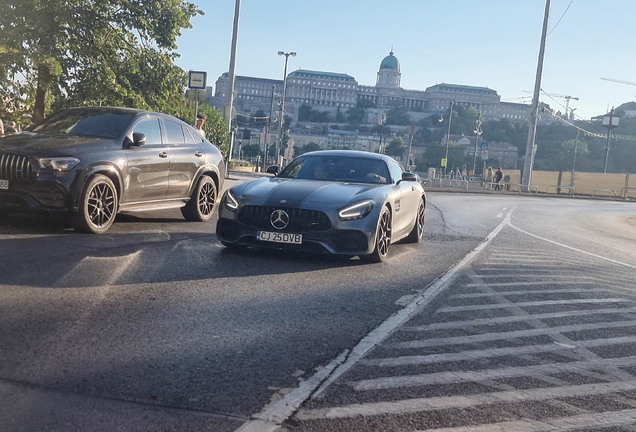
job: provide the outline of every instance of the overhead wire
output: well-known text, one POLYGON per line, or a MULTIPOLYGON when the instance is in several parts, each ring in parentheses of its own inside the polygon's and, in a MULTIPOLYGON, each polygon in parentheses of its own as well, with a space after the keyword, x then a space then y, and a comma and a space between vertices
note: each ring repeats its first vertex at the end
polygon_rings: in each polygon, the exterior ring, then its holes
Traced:
POLYGON ((574 0, 571 0, 568 6, 564 12, 561 17, 557 22, 553 28, 549 31, 547 35, 550 35, 557 27, 565 15, 568 11, 574 0))

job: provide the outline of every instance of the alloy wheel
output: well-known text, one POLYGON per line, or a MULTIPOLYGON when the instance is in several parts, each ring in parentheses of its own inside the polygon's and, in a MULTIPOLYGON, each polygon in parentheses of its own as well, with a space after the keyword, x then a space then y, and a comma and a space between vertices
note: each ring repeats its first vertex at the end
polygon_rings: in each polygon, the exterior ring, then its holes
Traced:
POLYGON ((102 228, 109 225, 112 220, 115 216, 116 204, 116 193, 109 184, 101 182, 94 185, 88 194, 86 203, 89 222, 96 228, 102 228))
POLYGON ((381 213, 378 232, 377 247, 378 254, 385 259, 388 255, 390 246, 391 238, 391 224, 390 213, 387 209, 381 213))
POLYGON ((198 201, 198 205, 201 215, 205 216, 209 216, 213 212, 216 200, 216 189, 214 183, 211 181, 203 184, 199 192, 198 201))

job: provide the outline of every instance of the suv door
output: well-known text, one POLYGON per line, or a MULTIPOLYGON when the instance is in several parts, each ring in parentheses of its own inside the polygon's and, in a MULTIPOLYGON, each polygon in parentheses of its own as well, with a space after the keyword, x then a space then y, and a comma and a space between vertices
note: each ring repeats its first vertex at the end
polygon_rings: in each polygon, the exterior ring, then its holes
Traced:
POLYGON ((168 189, 168 179, 170 164, 168 145, 164 144, 158 118, 150 117, 139 120, 132 128, 129 134, 131 140, 134 132, 139 132, 146 135, 146 143, 142 146, 126 148, 126 155, 128 166, 125 182, 125 191, 121 202, 132 203, 165 199, 168 189))
POLYGON ((187 128, 179 124, 168 119, 162 119, 168 142, 170 149, 170 170, 168 190, 167 196, 169 199, 189 197, 193 182, 200 167, 205 164, 205 155, 200 144, 200 137, 195 137, 190 134, 187 128), (194 141, 198 138, 199 143, 194 141))

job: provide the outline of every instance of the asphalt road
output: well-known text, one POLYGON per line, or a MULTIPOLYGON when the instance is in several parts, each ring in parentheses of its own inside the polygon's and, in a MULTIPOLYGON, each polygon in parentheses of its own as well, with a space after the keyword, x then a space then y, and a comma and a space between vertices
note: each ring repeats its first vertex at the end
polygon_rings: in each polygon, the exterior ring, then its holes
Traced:
MULTIPOLYGON (((546 387, 555 388, 595 383, 631 385, 629 366, 614 360, 607 368, 598 359, 627 357, 633 342, 580 349, 573 340, 623 337, 636 329, 636 309, 586 316, 579 313, 556 318, 529 318, 525 315, 634 307, 632 291, 636 277, 636 206, 627 203, 528 197, 430 193, 425 241, 419 245, 395 245, 390 261, 377 265, 306 255, 259 252, 235 253, 225 250, 214 236, 214 224, 185 223, 177 211, 120 216, 107 236, 77 235, 63 222, 24 215, 0 215, 0 431, 143 431, 147 430, 202 431, 266 430, 271 424, 252 421, 293 397, 338 357, 352 349, 385 320, 425 293, 428 286, 471 252, 498 226, 502 229, 483 250, 461 268, 414 317, 392 331, 312 399, 309 391, 295 415, 279 419, 288 430, 418 430, 517 421, 532 412, 532 420, 590 414, 588 404, 575 413, 572 403, 558 401, 533 409, 531 404, 544 404, 536 399, 516 405, 507 400, 484 407, 447 405, 422 410, 426 398, 453 397, 546 387), (468 351, 479 351, 478 359, 378 366, 379 360, 468 351), (548 345, 558 342, 567 346, 566 351, 494 355, 488 349, 548 345), (621 326, 571 333, 559 329, 589 322, 621 322, 621 326), (525 368, 473 379, 457 371, 525 368), (572 370, 526 369, 558 362, 578 362, 572 370), (329 410, 360 405, 362 411, 330 418, 329 410), (377 407, 396 402, 403 408, 412 399, 416 408, 381 411, 377 407), (485 324, 473 320, 510 316, 515 319, 485 324), (504 332, 540 329, 545 333, 508 335, 504 332), (474 342, 450 338, 486 335, 474 342), (554 301, 562 303, 526 306, 521 303, 554 301), (531 233, 577 249, 572 249, 534 237, 531 233), (516 293, 509 296, 496 293, 502 289, 516 293), (509 224, 502 222, 514 207, 509 224), (596 301, 571 303, 570 299, 596 301)), ((625 410, 625 404, 598 404, 597 410, 625 410)), ((608 395, 597 389, 591 395, 608 395)))

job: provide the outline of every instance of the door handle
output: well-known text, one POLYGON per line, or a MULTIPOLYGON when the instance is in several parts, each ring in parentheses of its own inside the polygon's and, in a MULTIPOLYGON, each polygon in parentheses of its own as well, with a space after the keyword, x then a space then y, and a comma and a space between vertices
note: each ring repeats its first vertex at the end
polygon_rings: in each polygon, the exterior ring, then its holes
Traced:
POLYGON ((416 187, 414 186, 412 186, 412 191, 416 191, 416 187))
POLYGON ((168 157, 168 153, 166 152, 160 152, 159 155, 159 157, 163 158, 167 158, 168 157))
POLYGON ((197 151, 193 154, 197 157, 202 157, 203 155, 203 153, 199 151, 197 151))

